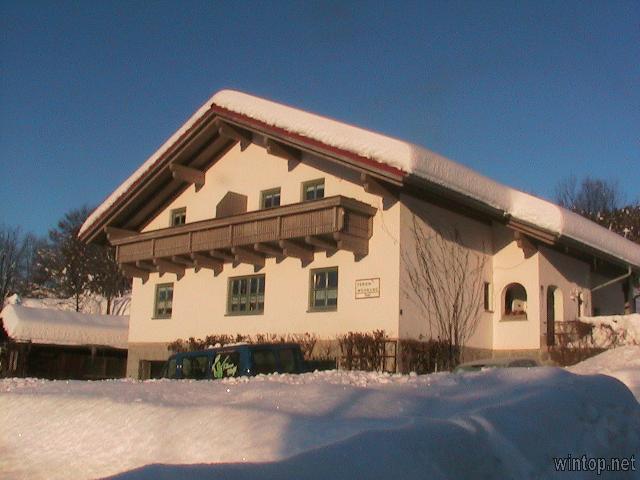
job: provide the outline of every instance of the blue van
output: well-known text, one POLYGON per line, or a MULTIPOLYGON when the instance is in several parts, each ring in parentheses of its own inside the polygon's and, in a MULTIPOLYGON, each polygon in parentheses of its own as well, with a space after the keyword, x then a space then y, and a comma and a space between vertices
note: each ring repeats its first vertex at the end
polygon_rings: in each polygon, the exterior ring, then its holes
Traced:
POLYGON ((228 346, 197 351, 177 353, 169 357, 165 366, 163 377, 171 379, 215 379, 244 376, 254 376, 260 374, 283 373, 304 373, 308 370, 299 345, 292 343, 273 343, 269 344, 237 344, 228 346))

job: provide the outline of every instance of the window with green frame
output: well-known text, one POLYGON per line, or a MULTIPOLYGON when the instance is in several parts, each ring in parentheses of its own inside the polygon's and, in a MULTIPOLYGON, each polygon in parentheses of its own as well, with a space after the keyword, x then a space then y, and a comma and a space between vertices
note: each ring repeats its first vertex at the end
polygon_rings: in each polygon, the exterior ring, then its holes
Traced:
POLYGON ((324 179, 319 179, 306 182, 302 183, 302 201, 310 201, 319 199, 324 198, 325 188, 325 183, 324 179))
POLYGON ((173 283, 169 283, 167 284, 160 284, 156 285, 154 311, 154 318, 171 318, 172 312, 173 290, 173 283))
POLYGON ((260 209, 266 209, 275 207, 280 206, 281 188, 274 188, 267 190, 261 192, 261 198, 260 209))
POLYGON ((228 314, 233 315, 262 314, 264 310, 265 280, 265 275, 249 276, 230 278, 228 286, 228 301, 227 310, 228 314))
POLYGON ((186 223, 186 206, 181 208, 171 210, 170 223, 171 226, 175 226, 182 225, 186 223))
POLYGON ((315 269, 310 271, 310 310, 333 310, 337 309, 338 288, 338 267, 330 267, 332 268, 315 269))

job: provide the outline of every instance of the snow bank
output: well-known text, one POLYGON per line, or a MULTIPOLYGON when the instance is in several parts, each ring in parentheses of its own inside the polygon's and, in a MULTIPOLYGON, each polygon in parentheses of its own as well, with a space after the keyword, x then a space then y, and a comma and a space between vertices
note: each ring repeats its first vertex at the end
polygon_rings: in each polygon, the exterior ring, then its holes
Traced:
POLYGON ((580 374, 605 374, 616 378, 625 384, 634 394, 640 401, 640 345, 634 345, 615 348, 604 352, 568 368, 569 371, 580 374))
POLYGON ((626 345, 640 345, 640 314, 636 314, 601 316, 590 317, 584 316, 579 318, 580 321, 590 324, 594 326, 590 340, 590 346, 601 348, 608 348, 626 345))
POLYGON ((539 227, 557 235, 562 235, 619 258, 636 266, 640 266, 640 246, 584 218, 545 200, 508 187, 427 149, 407 142, 274 102, 240 92, 224 89, 214 95, 157 151, 92 213, 79 231, 81 235, 139 179, 155 165, 165 152, 214 105, 263 123, 313 140, 401 170, 408 174, 413 174, 438 184, 450 190, 473 198, 504 212, 516 219, 539 227))
POLYGON ((474 478, 500 479, 511 478, 523 479, 544 478, 554 475, 553 458, 580 455, 609 457, 635 455, 640 449, 640 406, 625 386, 608 376, 578 376, 558 368, 498 369, 476 373, 407 376, 354 372, 320 372, 302 375, 278 375, 208 382, 166 381, 55 382, 25 379, 0 380, 0 471, 8 478, 50 479, 93 478, 125 472, 116 478, 136 479, 285 478, 352 479, 356 478, 449 479, 474 478))
POLYGON ((66 345, 95 345, 110 346, 118 348, 127 348, 129 317, 112 315, 91 315, 69 311, 41 308, 34 308, 10 304, 5 307, 0 314, 4 329, 11 338, 17 341, 29 341, 36 343, 66 345))

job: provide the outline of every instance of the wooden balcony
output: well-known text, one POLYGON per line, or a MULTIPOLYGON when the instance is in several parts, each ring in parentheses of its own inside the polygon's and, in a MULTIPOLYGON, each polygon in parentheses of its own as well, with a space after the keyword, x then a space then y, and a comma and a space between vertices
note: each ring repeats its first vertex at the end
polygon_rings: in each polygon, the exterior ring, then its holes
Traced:
POLYGON ((264 266, 266 258, 273 257, 278 262, 287 257, 299 258, 304 266, 313 261, 315 252, 324 251, 330 256, 339 250, 352 251, 357 259, 368 254, 368 242, 372 235, 372 223, 376 208, 357 200, 341 196, 335 196, 318 200, 245 213, 222 218, 217 218, 143 233, 129 232, 107 227, 110 243, 116 247, 118 261, 127 276, 139 277, 146 281, 150 272, 175 273, 180 280, 187 268, 199 269, 204 268, 213 270, 216 275, 222 271, 225 263, 254 265, 257 270, 264 266))

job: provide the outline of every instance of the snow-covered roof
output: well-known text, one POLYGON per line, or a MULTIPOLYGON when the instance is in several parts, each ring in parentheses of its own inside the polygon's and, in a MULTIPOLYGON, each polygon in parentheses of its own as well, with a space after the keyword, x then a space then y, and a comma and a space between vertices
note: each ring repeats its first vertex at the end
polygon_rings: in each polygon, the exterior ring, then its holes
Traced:
POLYGON ((300 138, 309 140, 397 170, 405 175, 413 175, 480 202, 501 211, 515 220, 520 221, 558 236, 563 236, 640 268, 640 246, 576 214, 545 200, 506 186, 427 149, 404 141, 244 93, 230 90, 223 90, 214 95, 163 145, 92 213, 80 230, 81 235, 95 223, 127 192, 129 188, 155 166, 165 153, 210 110, 226 113, 230 112, 250 123, 254 121, 300 138))
POLYGON ((69 311, 27 307, 9 304, 5 306, 0 315, 4 329, 9 336, 16 341, 29 341, 34 343, 64 345, 84 345, 109 346, 117 348, 127 348, 129 316, 101 315, 92 315, 69 311))

